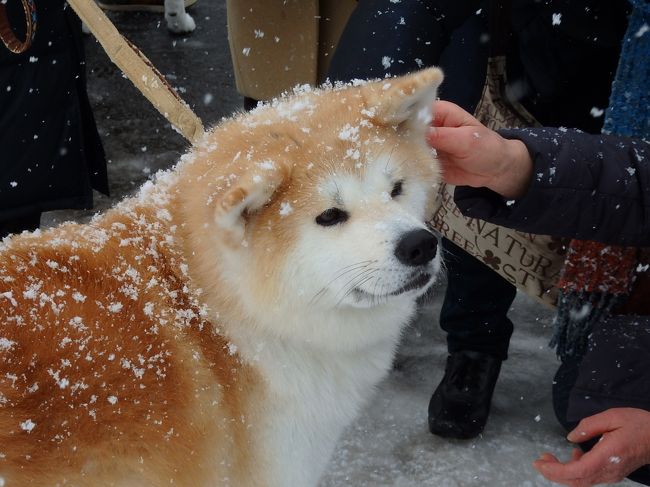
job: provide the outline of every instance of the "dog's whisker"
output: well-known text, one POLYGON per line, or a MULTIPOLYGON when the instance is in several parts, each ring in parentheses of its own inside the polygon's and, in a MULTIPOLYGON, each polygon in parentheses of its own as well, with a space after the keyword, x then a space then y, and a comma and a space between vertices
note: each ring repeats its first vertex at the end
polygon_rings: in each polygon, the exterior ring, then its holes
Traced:
POLYGON ((388 155, 385 167, 384 168, 384 172, 388 173, 388 168, 390 165, 392 161, 393 155, 396 149, 396 147, 392 147, 389 154, 388 155))
POLYGON ((351 278, 345 285, 341 286, 335 295, 335 298, 340 295, 342 295, 338 302, 336 306, 338 306, 345 297, 357 287, 358 283, 362 281, 367 277, 368 273, 373 271, 368 270, 364 270, 351 278))
POLYGON ((315 294, 310 301, 310 305, 311 304, 315 303, 318 298, 322 297, 325 292, 329 289, 334 282, 350 273, 365 267, 378 261, 374 260, 367 260, 352 264, 344 267, 339 270, 337 275, 315 294))
POLYGON ((374 268, 368 269, 366 268, 361 270, 354 275, 341 287, 337 293, 337 295, 342 291, 347 292, 347 289, 357 287, 359 282, 365 278, 369 273, 374 273, 379 269, 374 268))
POLYGON ((365 271, 349 281, 341 290, 345 291, 342 297, 337 303, 337 308, 345 298, 358 287, 366 282, 371 279, 373 274, 380 270, 376 268, 365 271))
POLYGON ((374 303, 375 305, 379 305, 386 301, 385 296, 386 298, 386 293, 385 291, 387 287, 387 283, 383 279, 382 281, 379 290, 375 295, 374 298, 374 303))
POLYGON ((375 296, 377 295, 377 289, 380 285, 382 289, 384 285, 384 280, 379 277, 378 277, 373 288, 372 294, 373 294, 372 300, 372 304, 375 305, 376 300, 375 296))
MULTIPOLYGON (((350 272, 355 272, 355 274, 351 276, 346 276, 350 278, 339 290, 335 295, 335 297, 343 290, 347 287, 349 283, 354 281, 360 276, 367 272, 367 266, 364 266, 350 270, 350 272)), ((332 288, 331 284, 332 283, 341 278, 345 276, 343 274, 336 279, 330 281, 332 282, 324 288, 326 290, 332 288)), ((349 275, 349 272, 345 273, 349 275)))

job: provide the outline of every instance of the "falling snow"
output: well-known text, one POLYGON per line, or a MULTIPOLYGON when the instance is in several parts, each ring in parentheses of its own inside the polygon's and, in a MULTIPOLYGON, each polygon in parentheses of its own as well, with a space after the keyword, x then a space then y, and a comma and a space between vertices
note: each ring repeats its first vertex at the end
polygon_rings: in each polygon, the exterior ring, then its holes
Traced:
POLYGON ((604 114, 604 110, 600 108, 596 107, 592 107, 590 111, 590 115, 595 118, 599 118, 600 117, 604 114))
POLYGON ((650 32, 650 26, 646 23, 644 23, 635 34, 635 37, 639 38, 646 34, 649 30, 650 32))
MULTIPOLYGON (((548 324, 541 324, 528 315, 512 317, 518 326, 507 368, 502 373, 495 399, 496 406, 484 435, 475 441, 458 445, 430 436, 426 430, 426 404, 444 365, 444 336, 437 332, 437 309, 420 317, 420 325, 408 333, 400 352, 411 359, 403 369, 392 371, 390 377, 380 385, 377 399, 369 404, 359 419, 346 433, 329 468, 323 486, 330 487, 345 485, 372 486, 376 485, 427 486, 462 485, 466 487, 493 485, 529 487, 547 485, 527 465, 542 448, 566 454, 565 444, 550 410, 547 414, 535 414, 539 405, 550 405, 549 393, 540 384, 549 385, 555 365, 554 358, 548 350, 541 351, 547 340, 548 324), (519 399, 520 391, 523 395, 521 405, 513 408, 514 401, 519 399), (383 433, 382 441, 377 441, 377 431, 383 433), (521 381, 521 371, 525 371, 526 381, 521 381), (529 323, 535 323, 539 328, 533 328, 529 323)), ((543 312, 530 303, 522 304, 521 295, 513 308, 515 315, 525 309, 528 313, 543 312)), ((40 286, 36 283, 25 292, 25 298, 38 299, 40 286)), ((30 419, 19 425, 24 431, 31 431, 37 425, 30 419)), ((75 301, 84 302, 87 297, 77 292, 72 295, 75 301)), ((647 33, 649 26, 645 23, 637 33, 637 38, 647 33)), ((205 106, 214 100, 211 93, 203 96, 205 106)), ((560 25, 562 14, 554 14, 553 25, 560 25)), ((107 401, 116 405, 118 396, 108 396, 107 401)), ((154 306, 150 303, 144 312, 155 313, 154 306)), ((141 156, 150 160, 156 155, 148 153, 141 156)), ((228 351, 234 354, 237 348, 229 344, 228 351)), ((97 235, 97 246, 102 244, 103 236, 97 235)), ((250 55, 250 47, 241 51, 246 56, 250 55)), ((386 55, 388 63, 387 70, 394 61, 386 55)), ((112 360, 122 360, 119 356, 111 354, 112 360)), ((267 169, 275 169, 273 162, 269 162, 267 169)), ((94 418, 95 412, 89 409, 88 414, 94 418)), ((6 482, 0 476, 0 487, 6 482)), ((401 0, 389 0, 396 5, 401 0)))

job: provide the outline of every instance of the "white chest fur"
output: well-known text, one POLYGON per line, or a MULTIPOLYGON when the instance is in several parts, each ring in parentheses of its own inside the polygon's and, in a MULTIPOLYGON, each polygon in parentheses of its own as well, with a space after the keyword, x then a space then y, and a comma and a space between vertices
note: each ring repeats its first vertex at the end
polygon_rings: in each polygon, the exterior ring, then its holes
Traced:
POLYGON ((391 365, 393 355, 401 330, 411 315, 412 307, 394 306, 389 312, 367 317, 359 322, 359 312, 353 312, 354 322, 341 321, 342 316, 323 318, 317 326, 328 327, 332 319, 339 319, 335 327, 343 350, 336 350, 329 346, 324 348, 305 343, 291 342, 284 339, 237 334, 234 340, 243 356, 261 372, 268 386, 268 393, 261 424, 256 425, 256 442, 264 453, 268 471, 265 475, 268 486, 289 487, 308 487, 316 485, 330 458, 339 437, 374 391, 374 386, 385 376, 391 365), (350 348, 350 342, 358 334, 359 328, 366 328, 366 342, 350 348), (340 333, 347 329, 351 334, 340 333))
POLYGON ((307 358, 308 352, 295 363, 286 366, 283 372, 287 377, 280 379, 285 385, 282 397, 277 393, 270 410, 265 431, 265 440, 271 447, 269 462, 275 466, 278 486, 315 486, 331 455, 337 441, 346 426, 350 424, 373 391, 374 386, 382 379, 390 366, 394 343, 386 343, 381 346, 355 354, 321 355, 312 354, 307 358), (294 370, 288 371, 289 366, 294 370))

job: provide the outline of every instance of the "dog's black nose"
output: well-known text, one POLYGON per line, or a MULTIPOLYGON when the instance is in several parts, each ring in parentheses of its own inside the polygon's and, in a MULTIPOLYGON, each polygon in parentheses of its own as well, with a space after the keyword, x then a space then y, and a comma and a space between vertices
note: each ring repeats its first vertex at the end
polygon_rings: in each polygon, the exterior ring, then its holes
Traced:
POLYGON ((395 255, 401 263, 410 266, 417 266, 426 264, 435 257, 437 250, 437 238, 431 232, 421 229, 409 232, 402 236, 395 249, 395 255))

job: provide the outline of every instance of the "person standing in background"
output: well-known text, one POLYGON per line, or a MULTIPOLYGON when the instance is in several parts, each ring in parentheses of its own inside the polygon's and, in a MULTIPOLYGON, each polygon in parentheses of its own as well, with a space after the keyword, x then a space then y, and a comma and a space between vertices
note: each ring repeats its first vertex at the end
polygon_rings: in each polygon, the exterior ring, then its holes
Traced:
POLYGON ((0 9, 2 40, 0 50, 0 236, 38 228, 42 211, 70 208, 91 208, 93 203, 93 188, 108 195, 108 186, 105 156, 86 91, 85 61, 80 20, 63 0, 8 0, 0 9))
POLYGON ((357 2, 352 0, 305 1, 301 0, 227 0, 228 35, 237 89, 244 98, 244 109, 253 109, 259 101, 267 101, 298 85, 307 84, 315 86, 325 81, 329 64, 340 35, 350 14, 357 2))
MULTIPOLYGON (((623 76, 628 69, 618 69, 616 82, 624 99, 618 99, 615 88, 606 117, 606 126, 612 127, 612 134, 588 134, 576 130, 541 127, 492 131, 454 103, 436 101, 434 120, 426 140, 437 150, 444 181, 457 185, 453 197, 462 214, 521 231, 584 239, 607 244, 649 246, 650 242, 650 123, 648 103, 635 103, 648 97, 650 37, 643 43, 625 37, 642 49, 624 49, 628 54, 633 50, 642 57, 622 55, 622 67, 629 61, 640 78, 623 76), (634 100, 634 106, 627 106, 626 100, 634 100)), ((577 446, 568 460, 561 461, 551 453, 543 453, 532 466, 548 479, 570 487, 582 487, 620 481, 625 477, 645 485, 650 484, 650 314, 604 316, 591 328, 587 337, 576 336, 571 338, 588 341, 583 356, 571 358, 577 373, 557 376, 553 386, 555 411, 558 419, 568 433, 567 440, 577 446)), ((647 299, 650 280, 636 283, 647 299)))
MULTIPOLYGON (((553 127, 573 127, 592 133, 600 133, 620 50, 621 40, 626 29, 629 6, 626 1, 582 0, 552 0, 541 2, 534 0, 501 0, 454 2, 446 0, 360 0, 341 37, 330 68, 331 79, 345 81, 357 78, 379 78, 398 75, 432 65, 440 65, 445 73, 445 80, 440 90, 440 99, 452 101, 472 114, 480 100, 485 81, 487 60, 497 43, 506 60, 505 96, 541 125, 553 127)), ((444 377, 432 396, 428 410, 429 429, 434 434, 449 438, 468 439, 478 436, 486 426, 494 389, 503 361, 507 359, 513 325, 507 315, 516 294, 515 287, 451 241, 442 239, 448 282, 440 318, 440 327, 447 332, 448 356, 444 377)))

